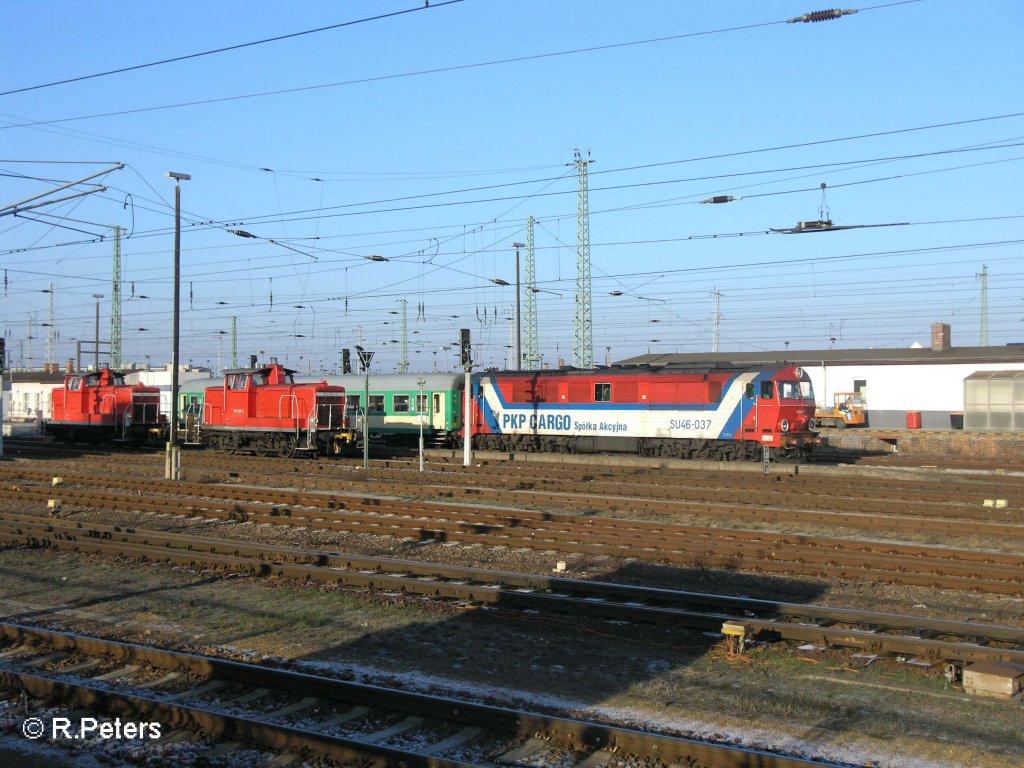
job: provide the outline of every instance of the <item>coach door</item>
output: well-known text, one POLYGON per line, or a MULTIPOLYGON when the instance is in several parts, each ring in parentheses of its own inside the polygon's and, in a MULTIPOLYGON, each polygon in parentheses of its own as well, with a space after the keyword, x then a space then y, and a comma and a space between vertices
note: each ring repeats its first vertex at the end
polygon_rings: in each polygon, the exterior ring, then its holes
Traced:
POLYGON ((431 426, 436 431, 443 433, 446 429, 446 424, 445 393, 439 392, 432 394, 431 426))

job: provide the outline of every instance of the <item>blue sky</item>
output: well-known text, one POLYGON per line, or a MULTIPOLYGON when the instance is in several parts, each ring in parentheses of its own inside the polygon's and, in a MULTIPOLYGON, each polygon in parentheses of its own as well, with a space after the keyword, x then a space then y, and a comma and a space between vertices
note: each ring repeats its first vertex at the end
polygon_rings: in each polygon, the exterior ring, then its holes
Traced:
POLYGON ((123 361, 170 360, 173 275, 174 171, 193 175, 182 187, 181 359, 200 365, 230 365, 234 327, 240 364, 261 352, 305 371, 334 371, 343 346, 375 349, 374 370, 394 371, 402 355, 402 308, 410 371, 453 367, 459 327, 471 328, 480 363, 504 367, 514 344, 515 250, 534 216, 538 350, 547 364, 573 360, 577 270, 578 152, 594 161, 588 165, 594 361, 652 352, 710 352, 717 337, 720 350, 901 347, 928 342, 931 323, 949 322, 955 346, 979 345, 983 324, 982 270, 987 273, 988 344, 1024 341, 1022 21, 1024 4, 1013 0, 893 2, 860 7, 859 13, 816 24, 784 22, 819 8, 792 2, 697 3, 518 0, 329 2, 93 3, 7 0, 0 36, 0 209, 120 163, 127 167, 96 179, 108 190, 0 218, 0 264, 6 273, 0 319, 12 363, 63 361, 94 336, 96 294, 100 294, 101 340, 109 339, 113 227, 123 227, 123 361), (100 77, 53 83, 340 24, 346 26, 100 77), (823 217, 839 225, 896 225, 800 235, 770 232, 823 217), (727 204, 700 204, 716 194, 743 198, 727 204))

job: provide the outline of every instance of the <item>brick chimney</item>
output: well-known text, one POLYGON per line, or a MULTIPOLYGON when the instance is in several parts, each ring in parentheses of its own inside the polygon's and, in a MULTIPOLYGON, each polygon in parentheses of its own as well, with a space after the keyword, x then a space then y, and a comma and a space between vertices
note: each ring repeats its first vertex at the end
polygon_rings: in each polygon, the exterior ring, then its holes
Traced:
POLYGON ((951 348, 951 332, 950 325, 946 323, 933 323, 931 327, 931 347, 932 351, 938 352, 947 350, 951 348))

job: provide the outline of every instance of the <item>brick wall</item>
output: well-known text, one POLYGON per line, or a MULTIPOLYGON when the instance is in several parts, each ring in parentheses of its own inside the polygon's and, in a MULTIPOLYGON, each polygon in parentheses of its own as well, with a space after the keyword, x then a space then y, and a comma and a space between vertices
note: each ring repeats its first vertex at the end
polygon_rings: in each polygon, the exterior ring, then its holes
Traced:
POLYGON ((894 443, 902 455, 940 458, 952 456, 960 458, 984 459, 989 458, 1000 461, 1024 462, 1024 435, 991 434, 944 430, 853 430, 849 429, 841 432, 829 431, 823 433, 831 446, 855 450, 892 452, 894 443))

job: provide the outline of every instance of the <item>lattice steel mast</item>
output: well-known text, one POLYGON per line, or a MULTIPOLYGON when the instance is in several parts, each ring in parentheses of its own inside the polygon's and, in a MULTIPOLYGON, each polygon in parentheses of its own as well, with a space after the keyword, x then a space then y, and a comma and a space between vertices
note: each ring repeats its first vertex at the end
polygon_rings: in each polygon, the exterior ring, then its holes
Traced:
POLYGON ((718 353, 720 350, 720 328, 723 317, 721 310, 721 291, 716 288, 712 291, 711 295, 715 300, 714 324, 713 339, 713 353, 718 353))
POLYGON ((51 281, 48 287, 48 320, 46 348, 46 358, 43 363, 47 364, 54 362, 54 353, 56 329, 54 304, 55 286, 51 281))
POLYGON ((977 275, 981 282, 980 330, 979 346, 988 346, 988 279, 987 266, 983 265, 981 273, 977 275))
POLYGON ((403 374, 407 373, 409 368, 408 347, 407 305, 407 299, 400 300, 402 306, 401 313, 401 329, 400 352, 400 359, 398 365, 398 373, 403 374))
POLYGON ((121 261, 121 230, 120 226, 114 226, 114 243, 112 289, 111 323, 110 340, 111 367, 117 371, 121 366, 122 343, 121 290, 122 284, 121 261))
POLYGON ((538 361, 537 322, 537 258, 533 248, 533 228, 534 218, 531 216, 526 219, 526 348, 523 353, 523 360, 526 370, 536 370, 538 361))
POLYGON ((578 206, 577 269, 577 280, 575 300, 575 329, 574 358, 573 363, 576 368, 588 369, 593 367, 591 268, 590 250, 588 165, 593 162, 588 154, 585 159, 577 149, 574 162, 577 168, 579 187, 578 206))

